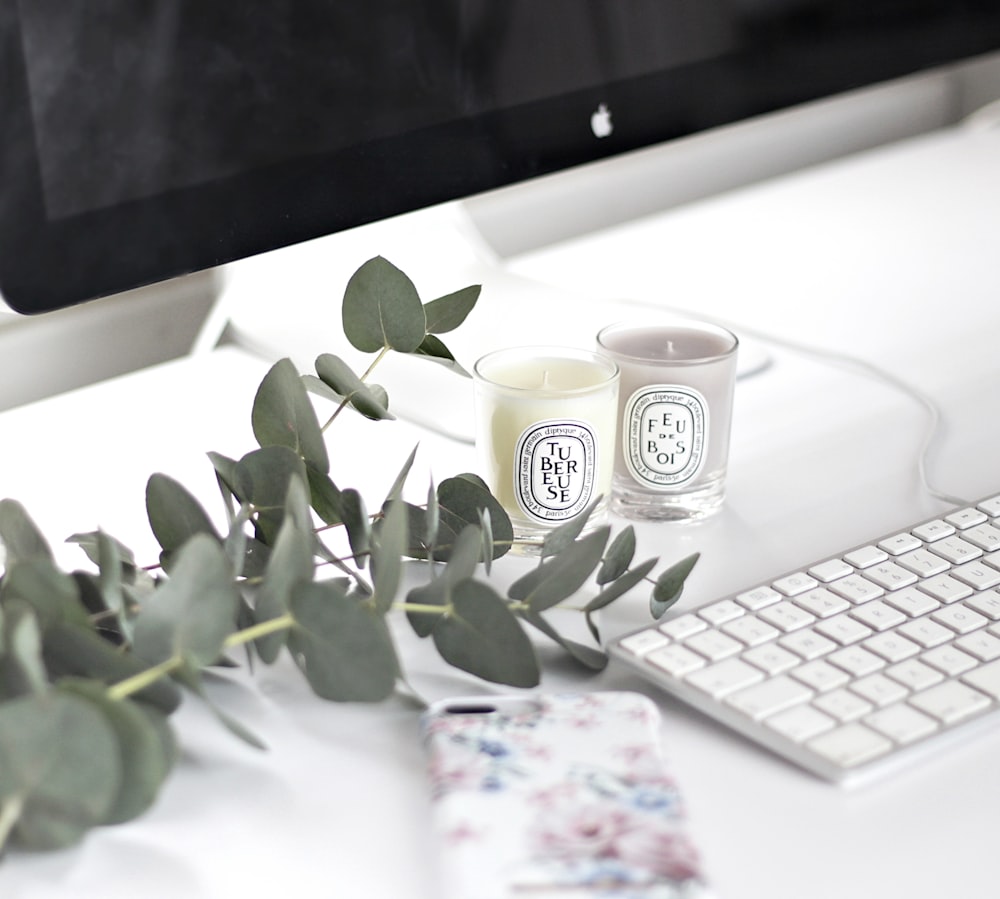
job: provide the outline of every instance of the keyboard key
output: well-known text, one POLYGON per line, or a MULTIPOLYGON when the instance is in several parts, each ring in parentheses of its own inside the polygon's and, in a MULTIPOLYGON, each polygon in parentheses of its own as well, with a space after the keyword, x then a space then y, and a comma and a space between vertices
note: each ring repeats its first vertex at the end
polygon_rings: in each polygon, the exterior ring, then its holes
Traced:
POLYGON ((851 565, 840 559, 832 559, 811 567, 806 571, 812 577, 823 583, 827 583, 853 573, 853 569, 851 565))
POLYGON ((879 600, 875 600, 856 607, 851 613, 852 617, 876 631, 884 631, 896 626, 908 620, 906 615, 897 609, 879 600))
POLYGON ((905 554, 897 558, 898 565, 907 569, 921 577, 927 577, 945 572, 949 569, 950 563, 942 557, 934 554, 925 549, 921 548, 905 554))
POLYGON ((744 609, 733 600, 724 600, 701 608, 697 611, 697 615, 713 626, 717 626, 744 615, 744 609))
POLYGON ((882 674, 877 673, 859 680, 851 684, 850 689, 858 695, 880 707, 885 706, 903 699, 909 693, 908 689, 897 681, 891 680, 882 674))
POLYGON ((977 503, 977 508, 984 512, 992 518, 1000 517, 1000 496, 996 496, 977 503))
POLYGON ((705 630, 708 626, 705 621, 692 614, 688 613, 659 624, 659 630, 673 639, 681 640, 695 633, 705 630))
POLYGON ((987 521, 987 515, 982 511, 976 508, 968 507, 945 516, 945 521, 960 530, 963 530, 987 521))
POLYGON ((993 621, 1000 620, 1000 595, 995 590, 968 598, 964 603, 993 621))
POLYGON ((893 590, 911 585, 918 580, 916 573, 892 562, 884 562, 865 570, 864 577, 880 586, 886 590, 893 590))
POLYGON ((736 596, 736 601, 741 605, 751 611, 756 611, 768 605, 778 602, 781 598, 781 594, 769 587, 761 587, 741 593, 736 596))
POLYGON ((865 546, 844 555, 844 560, 857 569, 865 569, 873 565, 886 560, 890 556, 883 550, 881 550, 874 546, 865 546))
POLYGON ((817 588, 794 598, 793 601, 799 606, 817 617, 828 617, 848 609, 850 605, 847 600, 834 594, 825 588, 817 588))
POLYGON ((925 523, 912 529, 911 533, 919 539, 929 543, 947 536, 953 535, 956 531, 955 527, 940 519, 936 519, 925 523))
POLYGON ((862 677, 877 671, 885 666, 885 660, 860 646, 852 646, 837 651, 826 657, 827 661, 846 671, 855 678, 862 677))
POLYGON ((786 596, 794 596, 816 587, 819 585, 816 579, 804 573, 800 572, 782 578, 772 583, 772 587, 780 593, 786 596))
POLYGON ((1000 657, 1000 639, 984 630, 980 630, 969 635, 961 637, 954 642, 957 647, 973 656, 981 662, 988 662, 1000 657))
POLYGON ((984 591, 1000 584, 1000 571, 981 562, 972 562, 956 567, 952 572, 952 576, 978 591, 984 591))
POLYGON ((838 688, 827 693, 821 694, 814 699, 813 705, 836 719, 841 723, 857 720, 873 709, 872 704, 846 689, 838 688))
POLYGON ((989 663, 973 671, 963 675, 962 680, 988 694, 995 700, 1000 700, 1000 659, 989 663))
POLYGON ((951 724, 983 711, 991 705, 990 700, 984 693, 958 681, 949 681, 938 686, 926 690, 910 697, 908 701, 913 705, 932 715, 944 724, 951 724))
POLYGON ((746 615, 723 625, 722 630, 728 635, 735 638, 747 646, 756 646, 766 642, 778 636, 781 633, 777 629, 752 615, 746 615))
POLYGON ((873 633, 872 629, 846 614, 841 614, 830 619, 822 620, 815 625, 815 630, 843 645, 847 645, 861 640, 873 633))
POLYGON ((718 631, 708 630, 691 636, 683 642, 686 647, 693 650, 711 661, 719 661, 739 652, 744 647, 738 641, 718 631))
POLYGON ((904 703, 900 703, 879 710, 867 716, 864 720, 866 724, 901 745, 905 745, 930 734, 939 728, 938 722, 904 703))
POLYGON ((991 524, 981 524, 962 533, 962 538, 986 552, 991 552, 1000 549, 1000 529, 991 524))
POLYGON ((954 677, 976 667, 977 663, 976 658, 952 645, 947 644, 927 651, 920 657, 921 661, 936 668, 948 677, 954 677))
POLYGON ((621 640, 621 647, 634 654, 640 655, 668 644, 670 640, 656 629, 648 629, 631 635, 621 640))
POLYGON ((806 628, 790 634, 780 639, 780 644, 787 649, 792 651, 805 660, 811 660, 819 657, 837 648, 838 644, 828 638, 818 634, 812 628, 806 628))
POLYGON ((987 618, 961 604, 947 606, 932 613, 931 618, 939 623, 944 625, 959 634, 967 634, 983 626, 988 622, 987 618))
POLYGON ((645 661, 651 665, 675 677, 679 678, 706 665, 706 661, 703 657, 676 643, 651 651, 645 655, 645 661))
POLYGON ((852 575, 830 584, 829 589, 853 603, 861 603, 881 596, 885 593, 884 589, 860 575, 852 575))
POLYGON ((947 574, 941 574, 923 581, 919 584, 919 589, 944 603, 952 603, 972 595, 972 588, 947 574))
POLYGON ((889 662, 897 662, 913 656, 919 653, 920 646, 896 632, 888 632, 878 634, 864 641, 863 645, 871 651, 876 653, 889 662))
POLYGON ((766 607, 758 612, 758 617, 777 627, 784 632, 789 632, 806 626, 815 621, 815 616, 789 601, 783 601, 771 606, 766 607))
POLYGON ((937 670, 915 659, 910 659, 889 667, 886 671, 887 676, 897 681, 912 690, 921 690, 938 683, 943 680, 943 675, 937 670))
POLYGON ((926 649, 948 642, 953 636, 953 632, 945 626, 926 618, 921 618, 910 621, 900 626, 896 632, 914 641, 926 649))
POLYGON ((798 656, 776 644, 770 643, 749 649, 740 656, 769 675, 777 675, 797 665, 801 661, 798 656))
POLYGON ((878 547, 893 556, 897 556, 909 551, 919 548, 922 544, 920 539, 909 533, 901 533, 878 542, 878 547))
POLYGON ((756 721, 809 700, 815 694, 807 686, 786 676, 780 676, 738 691, 727 697, 726 702, 756 721))
POLYGON ((795 707, 784 712, 779 713, 765 720, 766 726, 783 734, 795 742, 800 743, 832 729, 836 724, 835 720, 812 706, 806 705, 795 707))
POLYGON ((789 672, 791 676, 810 687, 820 692, 843 686, 850 680, 846 672, 821 659, 805 663, 789 672))
POLYGON ((954 564, 958 564, 975 559, 983 554, 981 549, 957 536, 948 537, 929 545, 931 551, 943 557, 954 564))
POLYGON ((886 603, 912 617, 918 617, 939 607, 941 603, 926 593, 914 588, 905 588, 897 592, 885 596, 886 603))
POLYGON ((687 682, 715 698, 721 698, 734 691, 762 680, 764 676, 761 671, 737 658, 732 658, 692 672, 686 676, 687 682))
POLYGON ((889 739, 859 723, 849 723, 817 737, 810 741, 806 746, 839 767, 850 768, 872 760, 889 752, 894 746, 889 739))

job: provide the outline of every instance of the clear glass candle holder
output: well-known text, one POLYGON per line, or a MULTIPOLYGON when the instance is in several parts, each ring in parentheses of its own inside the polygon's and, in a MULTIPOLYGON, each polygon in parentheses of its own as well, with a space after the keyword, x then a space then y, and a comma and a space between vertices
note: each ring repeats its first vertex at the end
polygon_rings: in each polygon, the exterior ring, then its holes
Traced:
POLYGON ((474 368, 477 449, 482 476, 512 520, 515 537, 523 551, 541 543, 546 533, 583 513, 597 497, 604 497, 592 514, 589 527, 602 519, 610 496, 617 417, 619 373, 616 363, 603 354, 581 349, 554 347, 523 347, 495 351, 479 359, 474 368))
POLYGON ((598 349, 617 364, 620 370, 619 426, 615 453, 611 509, 629 519, 678 520, 701 518, 716 512, 724 500, 739 340, 727 329, 709 323, 680 317, 648 323, 621 322, 604 328, 597 336, 598 349))

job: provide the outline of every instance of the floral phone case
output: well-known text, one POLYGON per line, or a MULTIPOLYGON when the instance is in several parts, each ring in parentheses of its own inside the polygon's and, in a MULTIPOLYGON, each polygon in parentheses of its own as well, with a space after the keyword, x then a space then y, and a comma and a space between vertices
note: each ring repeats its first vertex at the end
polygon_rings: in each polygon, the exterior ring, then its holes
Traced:
POLYGON ((449 899, 494 899, 535 896, 574 899, 707 899, 710 895, 695 848, 688 834, 679 792, 663 761, 658 738, 658 712, 651 700, 637 694, 615 693, 457 699, 433 705, 423 717, 444 890, 449 899))

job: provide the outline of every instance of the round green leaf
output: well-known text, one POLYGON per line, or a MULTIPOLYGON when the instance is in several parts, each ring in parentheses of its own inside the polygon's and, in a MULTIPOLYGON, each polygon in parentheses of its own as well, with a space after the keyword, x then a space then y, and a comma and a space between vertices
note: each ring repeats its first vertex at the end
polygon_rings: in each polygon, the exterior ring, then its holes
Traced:
POLYGON ((0 704, 0 805, 11 803, 20 804, 21 811, 13 832, 17 841, 30 848, 43 849, 61 848, 77 842, 88 829, 104 822, 116 802, 122 782, 122 763, 116 732, 105 716, 91 703, 77 696, 55 691, 0 704))
POLYGON ((634 556, 636 545, 634 526, 629 525, 618 534, 607 549, 602 565, 596 577, 597 583, 601 585, 611 582, 621 576, 628 568, 634 556))
POLYGON ((154 535, 165 554, 172 554, 196 534, 207 534, 222 541, 206 512, 195 497, 179 482, 164 474, 156 473, 149 478, 146 488, 146 502, 147 516, 154 535))
POLYGON ((650 599, 650 610, 653 617, 659 619, 680 597, 687 577, 700 557, 700 553, 695 553, 682 560, 663 572, 658 578, 650 599))
POLYGON ((381 701, 393 691, 399 672, 399 664, 386 621, 366 603, 348 595, 340 585, 331 582, 298 584, 293 590, 290 605, 296 624, 289 636, 289 647, 315 693, 323 698, 335 701, 381 701))
POLYGON ((432 632, 433 640, 442 658, 451 665, 491 682, 517 687, 531 687, 538 684, 541 675, 533 646, 505 601, 487 584, 469 579, 455 585, 452 591, 452 610, 441 619, 432 632))
POLYGON ((345 290, 342 308, 344 332, 351 344, 362 352, 377 352, 387 347, 406 354, 415 351, 423 341, 426 333, 426 319, 423 305, 411 280, 400 270, 382 257, 375 257, 361 266, 350 279, 345 290))
POLYGON ((513 529, 508 515, 480 477, 470 474, 462 474, 445 480, 439 485, 438 496, 442 524, 447 524, 456 535, 468 524, 479 525, 481 511, 489 511, 494 540, 493 559, 499 558, 508 552, 513 542, 513 529))
POLYGON ((52 559, 52 554, 49 545, 22 505, 15 500, 3 499, 0 503, 0 544, 4 546, 7 565, 13 561, 37 558, 52 559))
POLYGON ((429 302, 425 304, 426 329, 429 334, 437 334, 449 332, 460 326, 475 306, 481 293, 481 285, 472 285, 429 302))
POLYGON ((331 354, 323 354, 317 358, 315 364, 316 372, 321 381, 345 399, 359 412, 366 417, 375 420, 395 418, 387 409, 387 397, 384 390, 367 386, 341 358, 331 354))
POLYGON ((260 446, 283 446, 292 450, 318 471, 325 473, 329 471, 329 459, 322 431, 305 386, 291 360, 283 359, 274 365, 260 384, 254 402, 251 416, 253 432, 260 446))

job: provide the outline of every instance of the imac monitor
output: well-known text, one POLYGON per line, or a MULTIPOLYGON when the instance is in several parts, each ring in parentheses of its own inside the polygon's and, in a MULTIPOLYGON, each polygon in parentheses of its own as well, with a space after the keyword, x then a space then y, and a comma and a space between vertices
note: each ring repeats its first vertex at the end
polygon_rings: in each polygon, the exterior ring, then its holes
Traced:
POLYGON ((1000 4, 995 0, 363 0, 255 0, 251 5, 207 0, 0 0, 0 293, 11 307, 26 313, 50 310, 678 137, 709 128, 990 51, 1000 46, 1000 4))

